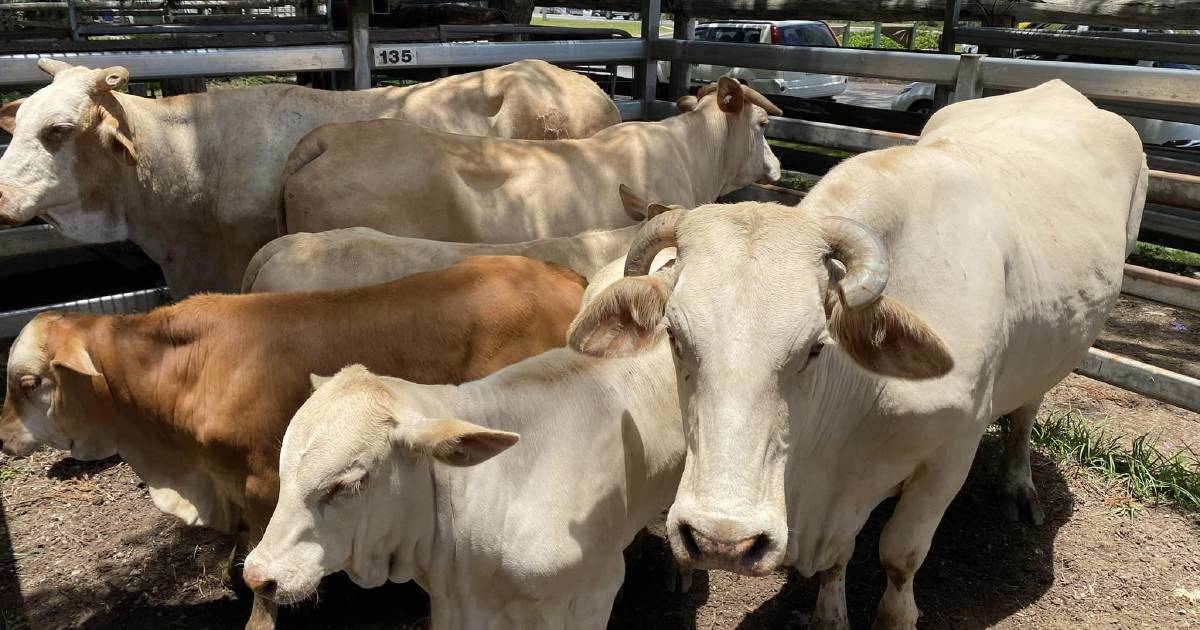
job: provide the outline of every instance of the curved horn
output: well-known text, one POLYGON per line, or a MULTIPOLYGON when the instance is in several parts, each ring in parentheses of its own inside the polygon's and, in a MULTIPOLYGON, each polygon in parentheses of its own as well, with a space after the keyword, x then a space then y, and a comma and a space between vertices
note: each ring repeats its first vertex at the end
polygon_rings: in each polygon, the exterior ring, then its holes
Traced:
POLYGON ((716 92, 718 88, 718 83, 714 82, 715 83, 710 83, 700 88, 696 94, 697 100, 702 99, 707 95, 712 94, 716 92))
POLYGON ((881 297, 889 279, 890 263, 886 246, 878 236, 863 224, 843 217, 828 216, 821 219, 821 225, 827 242, 832 250, 831 257, 841 261, 846 266, 846 275, 838 284, 838 291, 844 308, 855 309, 872 304, 881 297))
POLYGON ((656 255, 663 249, 676 246, 676 229, 679 223, 684 218, 686 210, 681 209, 675 209, 660 213, 648 221, 638 233, 631 244, 627 255, 624 276, 642 276, 648 274, 652 263, 656 255))
POLYGON ((75 67, 70 64, 62 61, 46 57, 40 57, 37 62, 38 68, 53 77, 60 72, 75 67))
POLYGON ((779 116, 783 114, 782 110, 763 95, 755 90, 747 86, 743 86, 743 90, 744 96, 749 102, 762 108, 770 115, 779 116))

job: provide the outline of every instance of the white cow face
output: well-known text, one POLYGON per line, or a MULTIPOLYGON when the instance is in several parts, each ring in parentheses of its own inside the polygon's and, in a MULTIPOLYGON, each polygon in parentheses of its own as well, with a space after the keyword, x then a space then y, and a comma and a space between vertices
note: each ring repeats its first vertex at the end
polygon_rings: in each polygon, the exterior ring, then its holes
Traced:
POLYGON ((764 575, 784 561, 788 541, 786 487, 805 480, 787 479, 788 457, 806 450, 790 440, 798 423, 820 421, 804 402, 804 392, 812 391, 816 369, 830 352, 844 352, 864 369, 882 375, 917 378, 941 375, 950 369, 950 358, 936 335, 899 303, 881 295, 888 276, 887 254, 882 243, 862 225, 839 218, 814 219, 803 210, 773 204, 743 203, 664 213, 646 225, 629 250, 625 277, 589 303, 573 323, 568 340, 575 349, 597 356, 626 356, 641 351, 665 328, 673 347, 687 443, 684 473, 667 524, 673 551, 682 565, 764 575), (659 249, 677 246, 676 268, 646 276, 646 263, 659 249), (846 266, 846 277, 838 283, 839 264, 846 266))
POLYGON ((781 173, 780 162, 771 150, 765 135, 769 123, 768 114, 781 115, 782 111, 758 92, 727 77, 722 77, 717 84, 706 86, 699 91, 697 97, 687 96, 680 99, 677 104, 680 110, 686 112, 702 107, 715 107, 725 114, 726 130, 722 150, 723 157, 720 176, 723 184, 720 194, 726 194, 756 182, 774 182, 779 180, 781 173), (709 100, 716 101, 712 106, 708 104, 709 100), (715 95, 715 99, 708 99, 709 95, 715 95))
POLYGON ((278 503, 260 544, 247 557, 243 579, 260 595, 285 604, 301 601, 313 594, 321 577, 343 570, 361 587, 376 587, 388 580, 405 581, 412 578, 412 561, 401 554, 412 551, 423 534, 432 530, 435 508, 430 463, 433 459, 456 466, 475 465, 501 452, 517 441, 517 434, 490 430, 458 420, 428 419, 418 412, 421 394, 402 395, 361 366, 349 366, 330 379, 313 376, 315 392, 296 413, 286 433, 280 454, 280 490, 278 503))
POLYGON ((0 127, 14 135, 11 144, 0 159, 0 224, 17 225, 40 216, 72 235, 94 240, 124 239, 128 235, 122 217, 114 215, 94 201, 84 202, 115 168, 127 168, 137 161, 124 113, 111 91, 127 83, 128 71, 121 67, 93 70, 43 58, 38 66, 54 76, 53 82, 26 99, 12 102, 0 109, 0 127))
POLYGON ((41 443, 70 452, 73 458, 83 460, 104 459, 117 453, 116 443, 96 413, 93 379, 102 378, 82 342, 74 331, 57 314, 42 314, 27 324, 10 350, 8 365, 8 387, 0 422, 0 448, 8 455, 27 456, 41 443))

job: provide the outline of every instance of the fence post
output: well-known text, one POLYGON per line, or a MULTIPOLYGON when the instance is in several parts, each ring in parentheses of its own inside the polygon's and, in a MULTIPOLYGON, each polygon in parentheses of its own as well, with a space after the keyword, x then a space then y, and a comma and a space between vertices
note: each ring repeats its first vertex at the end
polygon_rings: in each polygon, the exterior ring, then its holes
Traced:
MULTIPOLYGON (((943 31, 939 43, 939 52, 946 54, 955 54, 956 29, 961 15, 961 0, 947 0, 943 23, 943 31)), ((949 101, 949 88, 939 85, 935 88, 934 111, 946 105, 949 101)))
POLYGON ((882 30, 882 23, 879 21, 874 22, 871 49, 877 49, 880 47, 882 30))
POLYGON ((956 76, 956 84, 952 102, 959 102, 982 97, 982 86, 980 82, 982 63, 986 55, 980 54, 962 54, 959 59, 956 76))
POLYGON ((70 37, 72 41, 79 41, 80 37, 78 31, 78 21, 76 4, 75 0, 67 0, 68 18, 68 22, 70 33, 70 37))
POLYGON ((910 30, 910 35, 908 47, 909 50, 913 50, 916 49, 916 41, 918 33, 918 23, 914 22, 910 30))
POLYGON ((351 0, 349 5, 350 11, 350 25, 352 48, 352 54, 353 88, 357 90, 371 88, 371 73, 372 53, 369 41, 369 15, 371 8, 371 0, 351 0))
POLYGON ((852 23, 848 20, 842 29, 842 38, 841 47, 850 47, 850 39, 852 31, 852 23))
MULTIPOLYGON (((670 71, 668 95, 670 99, 675 100, 689 93, 690 89, 690 81, 691 65, 689 61, 671 60, 670 65, 670 71)), ((674 40, 689 41, 694 38, 695 26, 695 19, 677 12, 674 16, 673 34, 674 40)))
POLYGON ((652 44, 658 39, 661 14, 661 0, 643 0, 641 22, 642 36, 645 47, 643 59, 636 68, 635 77, 636 83, 640 88, 639 96, 642 102, 642 120, 651 120, 651 110, 657 95, 657 63, 652 54, 652 44))

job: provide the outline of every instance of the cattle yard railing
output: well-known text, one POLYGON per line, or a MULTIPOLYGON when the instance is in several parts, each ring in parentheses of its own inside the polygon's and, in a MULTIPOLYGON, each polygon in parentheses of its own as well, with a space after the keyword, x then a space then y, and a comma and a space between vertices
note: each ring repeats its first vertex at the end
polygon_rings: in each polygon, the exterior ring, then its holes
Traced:
MULTIPOLYGON (((659 37, 661 0, 643 0, 642 38, 604 41, 393 43, 372 41, 364 3, 353 3, 347 43, 264 47, 50 53, 54 57, 90 67, 125 66, 139 79, 152 79, 299 72, 350 72, 355 89, 369 87, 373 70, 494 66, 529 58, 570 65, 633 65, 636 100, 618 103, 624 119, 658 119, 674 113, 673 103, 657 100, 657 61, 671 62, 669 97, 682 96, 689 88, 690 65, 698 63, 924 82, 953 89, 951 101, 962 101, 992 93, 1024 89, 1055 78, 1062 79, 1104 107, 1123 114, 1200 124, 1200 71, 1010 59, 983 56, 829 48, 786 47, 691 41, 695 21, 676 15, 673 38, 659 37)), ((1154 172, 1143 227, 1200 244, 1200 177, 1154 172)), ((1200 383, 1180 375, 1162 376, 1162 370, 1094 351, 1082 367, 1086 374, 1200 412, 1200 383)), ((786 118, 772 118, 768 137, 852 151, 872 150, 915 141, 915 136, 786 118)), ((35 65, 38 54, 0 55, 0 86, 37 85, 50 81, 35 65)), ((40 241, 48 248, 63 246, 62 240, 43 232, 0 230, 0 255, 20 242, 26 251, 36 251, 40 241)), ((0 314, 9 327, 42 309, 0 314)), ((136 309, 140 300, 124 300, 136 309)))

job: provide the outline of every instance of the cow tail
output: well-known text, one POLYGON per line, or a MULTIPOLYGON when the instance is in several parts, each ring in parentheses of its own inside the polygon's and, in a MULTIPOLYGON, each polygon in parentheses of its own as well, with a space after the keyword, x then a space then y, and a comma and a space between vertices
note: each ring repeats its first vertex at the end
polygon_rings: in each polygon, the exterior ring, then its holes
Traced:
POLYGON ((276 194, 277 206, 276 227, 278 236, 287 235, 289 231, 287 224, 287 214, 284 196, 287 183, 292 176, 305 166, 321 155, 325 150, 325 144, 321 139, 321 128, 317 128, 303 137, 291 152, 277 181, 277 189, 276 194))
POLYGON ((241 293, 251 293, 260 273, 272 257, 287 247, 291 239, 281 236, 272 240, 260 248, 254 255, 248 264, 243 276, 241 287, 241 293))

